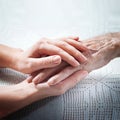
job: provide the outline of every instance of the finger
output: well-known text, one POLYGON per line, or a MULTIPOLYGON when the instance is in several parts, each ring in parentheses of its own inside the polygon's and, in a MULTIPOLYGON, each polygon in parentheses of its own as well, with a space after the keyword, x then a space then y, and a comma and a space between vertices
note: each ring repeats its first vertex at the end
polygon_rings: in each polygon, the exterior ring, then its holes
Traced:
POLYGON ((88 72, 86 71, 81 70, 79 71, 78 71, 73 74, 67 78, 59 84, 58 83, 58 87, 61 86, 62 86, 65 91, 66 91, 73 87, 81 80, 85 78, 88 74, 88 72))
POLYGON ((35 84, 37 84, 43 81, 56 74, 64 68, 65 68, 67 64, 64 62, 61 63, 61 64, 54 68, 45 69, 38 73, 32 80, 35 84))
POLYGON ((68 43, 73 46, 80 51, 89 53, 89 49, 84 45, 80 43, 82 42, 75 41, 71 39, 65 39, 64 41, 68 43))
POLYGON ((31 67, 30 68, 34 71, 36 71, 40 69, 47 68, 51 68, 56 66, 60 64, 61 62, 61 57, 57 55, 53 55, 55 56, 51 56, 40 58, 30 58, 31 62, 31 67))
POLYGON ((73 66, 78 66, 79 64, 79 62, 72 56, 62 49, 56 46, 51 44, 46 43, 39 48, 40 53, 50 55, 57 55, 61 56, 62 59, 68 63, 73 66))
MULTIPOLYGON (((80 62, 82 62, 82 63, 86 61, 87 59, 80 51, 71 45, 66 42, 62 41, 58 41, 58 42, 51 43, 57 45, 59 47, 64 50, 71 55, 80 62)), ((76 41, 75 40, 75 42, 76 42, 76 41)))
POLYGON ((65 81, 60 82, 60 83, 53 86, 50 86, 48 85, 51 91, 52 95, 50 96, 54 96, 63 94, 68 90, 73 87, 81 80, 85 78, 88 74, 88 72, 86 71, 80 70, 82 71, 78 71, 73 74, 67 78, 65 79, 63 80, 65 81))
POLYGON ((49 85, 54 85, 60 82, 65 79, 72 74, 77 71, 80 70, 80 67, 78 67, 74 68, 70 66, 68 67, 67 67, 60 72, 49 79, 48 82, 49 85))
POLYGON ((29 83, 33 82, 32 81, 32 76, 30 76, 25 80, 29 83))
POLYGON ((35 77, 36 76, 43 71, 42 69, 37 71, 36 71, 29 75, 29 77, 27 79, 28 83, 31 83, 35 77))
POLYGON ((72 75, 65 79, 65 80, 54 86, 49 86, 46 82, 44 83, 38 84, 37 83, 36 88, 40 90, 41 89, 43 90, 39 92, 45 96, 42 97, 54 96, 63 94, 68 90, 73 87, 81 80, 85 78, 88 74, 88 72, 86 71, 80 70, 82 71, 78 71, 76 72, 72 75))

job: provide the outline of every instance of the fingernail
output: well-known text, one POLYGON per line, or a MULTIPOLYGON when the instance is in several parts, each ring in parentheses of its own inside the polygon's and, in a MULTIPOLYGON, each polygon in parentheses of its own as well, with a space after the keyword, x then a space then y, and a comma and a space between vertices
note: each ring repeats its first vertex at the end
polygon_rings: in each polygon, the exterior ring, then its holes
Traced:
POLYGON ((50 78, 48 81, 49 86, 50 85, 54 85, 58 83, 59 82, 55 80, 57 79, 50 78))
POLYGON ((87 58, 83 56, 81 57, 83 58, 80 57, 84 63, 85 62, 87 61, 87 58))
POLYGON ((28 83, 32 82, 32 76, 30 76, 32 75, 28 76, 27 80, 28 82, 28 83))
POLYGON ((55 85, 57 83, 53 81, 48 81, 48 84, 51 85, 55 85))
POLYGON ((35 85, 38 84, 38 81, 34 81, 36 80, 33 81, 35 85))
POLYGON ((57 64, 60 63, 61 59, 61 57, 59 56, 54 56, 53 61, 56 65, 57 64))
POLYGON ((74 62, 75 67, 76 67, 80 65, 80 63, 76 61, 77 62, 74 62))

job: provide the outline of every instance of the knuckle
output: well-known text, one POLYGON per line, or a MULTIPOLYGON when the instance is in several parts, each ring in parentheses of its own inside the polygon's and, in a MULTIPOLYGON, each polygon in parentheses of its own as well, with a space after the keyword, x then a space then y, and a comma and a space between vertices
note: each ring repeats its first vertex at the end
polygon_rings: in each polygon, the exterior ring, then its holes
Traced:
POLYGON ((32 70, 33 66, 32 62, 28 61, 26 61, 22 64, 19 64, 18 66, 18 70, 24 73, 30 73, 34 70, 32 70))
POLYGON ((61 41, 59 44, 61 45, 59 46, 66 47, 67 45, 67 43, 61 41))
POLYGON ((42 59, 41 60, 41 65, 45 65, 49 62, 42 59))
POLYGON ((80 56, 80 53, 79 52, 75 52, 75 56, 78 57, 80 56))
POLYGON ((38 42, 37 44, 42 44, 47 43, 47 38, 41 38, 38 42))
POLYGON ((61 54, 62 52, 63 54, 63 50, 60 48, 58 48, 57 53, 61 54))
POLYGON ((33 65, 31 61, 28 61, 26 64, 26 65, 28 69, 32 69, 33 67, 33 65))
POLYGON ((43 43, 39 45, 39 49, 41 50, 44 49, 45 45, 45 43, 43 43))
POLYGON ((46 42, 41 42, 39 45, 39 49, 42 50, 45 48, 46 44, 46 42))

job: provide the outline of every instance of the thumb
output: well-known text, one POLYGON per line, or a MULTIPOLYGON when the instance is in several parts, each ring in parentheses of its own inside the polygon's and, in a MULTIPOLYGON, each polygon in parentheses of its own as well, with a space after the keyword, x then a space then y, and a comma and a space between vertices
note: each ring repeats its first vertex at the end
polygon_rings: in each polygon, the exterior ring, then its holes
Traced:
POLYGON ((39 58, 33 58, 32 62, 33 66, 32 69, 34 69, 34 71, 41 69, 47 68, 51 68, 56 66, 60 64, 61 62, 61 57, 58 55, 52 55, 54 56, 50 56, 39 58))

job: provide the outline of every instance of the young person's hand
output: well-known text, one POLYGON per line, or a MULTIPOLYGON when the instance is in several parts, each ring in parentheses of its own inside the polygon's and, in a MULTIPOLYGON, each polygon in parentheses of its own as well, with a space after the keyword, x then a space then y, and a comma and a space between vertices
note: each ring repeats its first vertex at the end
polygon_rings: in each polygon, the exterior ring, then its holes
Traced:
POLYGON ((67 38, 63 38, 56 40, 52 40, 45 38, 44 38, 40 40, 27 50, 25 51, 20 50, 16 49, 1 45, 0 48, 2 52, 1 54, 0 52, 0 62, 1 62, 0 66, 3 67, 9 67, 21 72, 26 73, 31 73, 41 69, 54 67, 60 64, 61 63, 61 59, 63 60, 74 67, 80 65, 78 64, 83 63, 88 59, 81 53, 84 52, 89 52, 89 51, 84 45, 80 44, 77 44, 80 42, 76 41, 80 38, 76 37, 71 37, 67 38))
POLYGON ((47 82, 47 81, 43 83, 40 83, 36 85, 33 82, 29 83, 28 82, 29 78, 28 78, 24 81, 20 83, 15 85, 9 86, 0 87, 0 91, 3 91, 1 92, 0 93, 0 118, 1 118, 26 106, 34 102, 51 96, 55 96, 63 94, 69 89, 75 86, 79 81, 87 76, 87 71, 85 71, 81 70, 76 72, 72 75, 67 78, 62 82, 59 83, 59 84, 52 86, 50 86, 47 82))

